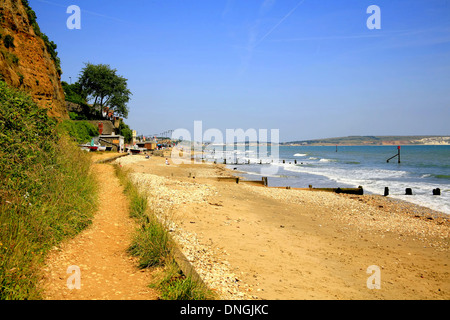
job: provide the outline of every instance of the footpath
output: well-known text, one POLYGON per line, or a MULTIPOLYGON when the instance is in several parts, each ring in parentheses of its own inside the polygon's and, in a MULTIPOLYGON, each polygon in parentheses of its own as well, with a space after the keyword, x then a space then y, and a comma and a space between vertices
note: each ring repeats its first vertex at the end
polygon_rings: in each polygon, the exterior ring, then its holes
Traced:
POLYGON ((115 174, 113 166, 102 163, 94 163, 92 169, 96 174, 100 188, 98 210, 94 217, 91 225, 76 237, 62 244, 50 253, 46 264, 42 286, 44 290, 43 297, 47 300, 156 300, 158 296, 154 290, 148 287, 152 279, 152 272, 147 269, 141 270, 137 268, 137 260, 129 255, 126 251, 132 240, 132 236, 136 226, 134 221, 129 217, 129 203, 122 186, 115 174))

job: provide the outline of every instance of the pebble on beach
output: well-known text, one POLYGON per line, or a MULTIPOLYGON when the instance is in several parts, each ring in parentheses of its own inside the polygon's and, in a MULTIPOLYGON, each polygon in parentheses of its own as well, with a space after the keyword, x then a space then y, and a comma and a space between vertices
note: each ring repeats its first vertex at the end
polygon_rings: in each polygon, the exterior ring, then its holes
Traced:
MULTIPOLYGON (((240 281, 238 276, 232 272, 229 263, 217 258, 218 255, 223 254, 220 249, 208 244, 201 244, 198 240, 196 235, 186 231, 174 221, 173 211, 176 207, 189 203, 208 203, 208 198, 217 192, 214 187, 195 182, 183 182, 165 178, 154 174, 138 173, 131 173, 130 176, 134 184, 141 190, 146 192, 149 197, 149 203, 150 207, 162 223, 166 225, 172 237, 176 242, 180 249, 202 279, 207 284, 209 288, 218 293, 221 299, 230 300, 253 300, 257 298, 255 295, 250 294, 253 290, 250 286, 240 281)), ((145 160, 141 157, 132 156, 118 159, 115 162, 124 165, 137 163, 145 160)))
MULTIPOLYGON (((397 232, 400 236, 408 234, 427 245, 443 251, 448 251, 449 225, 449 220, 447 216, 435 211, 398 200, 387 198, 367 195, 361 196, 302 190, 267 188, 243 184, 242 188, 246 188, 259 196, 266 196, 285 203, 295 203, 325 208, 332 215, 333 219, 338 219, 349 225, 355 226, 359 230, 370 230, 376 233, 397 232)), ((148 173, 134 173, 130 175, 132 180, 141 190, 146 191, 149 196, 149 204, 160 220, 166 223, 172 236, 181 250, 207 285, 220 295, 220 299, 246 299, 250 300, 258 299, 252 287, 240 281, 238 276, 232 272, 229 263, 218 258, 226 254, 219 248, 200 242, 195 234, 185 231, 173 218, 175 210, 186 203, 201 204, 208 204, 211 196, 216 194, 217 190, 211 185, 199 183, 195 180, 191 182, 180 181, 148 173)), ((132 156, 118 159, 116 163, 127 164, 135 164, 145 158, 132 156)), ((201 176, 201 169, 197 169, 196 175, 201 176)))

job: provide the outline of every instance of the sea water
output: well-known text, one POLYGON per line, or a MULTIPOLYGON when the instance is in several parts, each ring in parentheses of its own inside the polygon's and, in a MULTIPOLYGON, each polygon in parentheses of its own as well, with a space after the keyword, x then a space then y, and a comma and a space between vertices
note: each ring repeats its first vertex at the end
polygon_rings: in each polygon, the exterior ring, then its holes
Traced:
MULTIPOLYGON (((400 148, 400 164, 396 156, 388 162, 386 160, 398 154, 397 146, 280 146, 278 150, 278 159, 272 159, 264 156, 257 150, 249 148, 225 152, 214 152, 213 158, 218 162, 227 159, 227 166, 231 169, 235 169, 243 173, 246 178, 255 180, 268 175, 268 186, 286 186, 302 188, 307 188, 310 184, 314 187, 354 187, 363 186, 365 194, 376 194, 383 195, 385 187, 389 187, 389 197, 398 198, 442 212, 450 215, 450 145, 407 145, 400 148), (261 168, 271 166, 272 175, 261 174, 261 168), (405 195, 406 188, 411 188, 414 195, 405 195), (441 195, 433 195, 433 189, 441 189, 441 195)), ((271 152, 270 146, 267 151, 269 156, 271 152)))

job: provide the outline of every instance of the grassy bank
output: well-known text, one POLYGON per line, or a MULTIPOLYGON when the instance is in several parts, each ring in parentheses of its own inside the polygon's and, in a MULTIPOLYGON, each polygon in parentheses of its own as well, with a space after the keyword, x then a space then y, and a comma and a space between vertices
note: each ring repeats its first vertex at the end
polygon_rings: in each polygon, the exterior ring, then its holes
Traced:
POLYGON ((117 165, 115 167, 117 176, 125 187, 125 191, 130 200, 130 216, 136 220, 139 226, 136 231, 133 242, 129 248, 129 253, 134 256, 139 257, 139 268, 160 267, 160 272, 153 283, 149 285, 160 292, 160 299, 165 300, 200 300, 213 299, 214 297, 211 292, 192 280, 190 276, 186 277, 180 269, 175 261, 172 249, 174 245, 171 240, 168 233, 167 228, 154 214, 148 204, 148 199, 147 195, 141 193, 130 180, 128 175, 128 171, 117 165))
POLYGON ((80 144, 85 143, 90 143, 92 137, 98 136, 98 129, 92 124, 86 121, 63 120, 58 126, 61 130, 68 133, 73 140, 80 144))
POLYGON ((4 82, 0 82, 0 179, 1 183, 0 192, 0 299, 40 299, 38 284, 45 257, 48 251, 65 238, 72 237, 89 225, 97 202, 96 183, 90 172, 90 160, 88 155, 79 150, 65 132, 58 127, 56 121, 48 117, 46 111, 38 107, 27 94, 8 87, 4 82))

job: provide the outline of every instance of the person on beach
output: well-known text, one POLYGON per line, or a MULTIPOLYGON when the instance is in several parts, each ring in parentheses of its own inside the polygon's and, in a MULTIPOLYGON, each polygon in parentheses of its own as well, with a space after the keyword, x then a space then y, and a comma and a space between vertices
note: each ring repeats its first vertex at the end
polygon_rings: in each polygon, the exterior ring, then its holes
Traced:
POLYGON ((169 162, 167 157, 165 161, 166 165, 169 165, 169 162))

